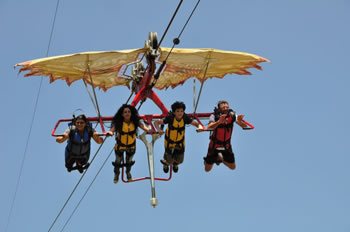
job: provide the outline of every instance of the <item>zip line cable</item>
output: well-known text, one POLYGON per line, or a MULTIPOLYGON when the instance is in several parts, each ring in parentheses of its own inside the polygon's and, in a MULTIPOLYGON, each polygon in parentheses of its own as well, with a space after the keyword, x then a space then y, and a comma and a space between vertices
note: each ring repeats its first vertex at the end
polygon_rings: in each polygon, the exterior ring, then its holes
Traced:
POLYGON ((183 1, 184 0, 180 0, 180 1, 171 19, 168 24, 168 25, 163 34, 160 41, 157 46, 157 50, 159 48, 168 31, 178 11, 183 1))
POLYGON ((182 34, 188 23, 193 15, 201 0, 198 0, 190 15, 182 29, 178 37, 178 38, 181 37, 182 34))
POLYGON ((65 223, 63 227, 60 231, 61 232, 63 232, 65 228, 70 221, 72 217, 83 200, 87 194, 91 187, 94 182, 101 171, 105 165, 107 161, 110 157, 113 151, 114 151, 114 146, 111 151, 103 163, 101 167, 98 171, 94 178, 88 187, 80 200, 74 209, 69 217, 65 223))
MULTIPOLYGON (((180 42, 180 38, 182 34, 187 26, 194 13, 198 6, 201 0, 198 0, 191 13, 187 19, 186 23, 185 23, 180 32, 177 38, 174 38, 172 47, 168 53, 166 57, 163 61, 161 65, 157 71, 154 76, 154 80, 151 85, 153 87, 156 83, 159 77, 161 72, 166 64, 166 62, 168 58, 172 52, 175 46, 179 44, 180 42)), ((166 31, 167 33, 167 30, 166 31)))
POLYGON ((125 104, 129 104, 127 103, 129 102, 131 98, 134 93, 132 90, 131 93, 127 100, 125 104))
MULTIPOLYGON (((33 114, 32 116, 28 134, 24 151, 22 158, 19 174, 17 180, 14 196, 11 204, 10 211, 8 215, 7 221, 5 229, 5 232, 7 232, 11 217, 13 212, 14 204, 16 200, 19 187, 25 161, 29 143, 29 139, 30 139, 34 122, 38 105, 43 79, 43 77, 41 77, 36 97, 33 114)), ((54 28, 58 10, 60 0, 57 0, 53 22, 51 28, 51 30, 48 44, 46 53, 46 57, 48 56, 50 48, 53 35, 54 28)))
MULTIPOLYGON (((79 180, 73 189, 71 193, 63 205, 56 217, 50 226, 48 230, 48 232, 51 231, 52 228, 61 214, 71 198, 77 188, 85 175, 89 168, 87 168, 80 178, 79 180)), ((99 152, 105 141, 107 137, 105 137, 102 143, 97 150, 92 159, 90 163, 90 165, 92 164, 96 156, 99 152)))
MULTIPOLYGON (((157 50, 156 48, 157 51, 160 46, 168 31, 177 13, 179 9, 182 4, 183 0, 180 0, 180 1, 177 7, 170 20, 167 26, 167 27, 164 32, 159 43, 158 42, 157 48, 157 50)), ((144 53, 140 60, 143 60, 144 56, 145 58, 145 53, 144 53)))
POLYGON ((170 55, 172 51, 176 44, 177 45, 179 42, 179 40, 181 36, 188 24, 199 4, 201 0, 198 0, 190 15, 187 20, 179 34, 177 38, 175 39, 177 39, 177 43, 176 43, 174 38, 174 42, 173 45, 166 58, 165 57, 165 61, 167 60, 170 55))

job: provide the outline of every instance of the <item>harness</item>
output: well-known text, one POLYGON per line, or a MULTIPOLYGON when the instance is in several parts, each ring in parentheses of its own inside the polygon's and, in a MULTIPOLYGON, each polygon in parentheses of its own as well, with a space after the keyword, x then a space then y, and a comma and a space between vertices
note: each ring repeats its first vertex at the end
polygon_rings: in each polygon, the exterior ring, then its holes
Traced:
POLYGON ((69 134, 69 138, 67 148, 71 156, 81 156, 89 153, 90 151, 91 139, 93 135, 93 131, 90 122, 84 129, 84 131, 82 135, 80 133, 75 127, 76 126, 71 126, 71 128, 69 134))
POLYGON ((117 144, 116 146, 116 150, 118 150, 121 148, 131 149, 131 148, 135 147, 136 143, 137 128, 136 127, 131 121, 129 124, 123 121, 122 128, 118 133, 116 137, 117 144))
POLYGON ((172 114, 170 122, 168 124, 168 128, 166 129, 165 138, 164 142, 165 144, 166 149, 171 149, 176 147, 180 147, 182 150, 184 146, 185 132, 185 122, 183 117, 180 121, 177 121, 175 117, 172 114))
MULTIPOLYGON (((229 115, 226 118, 226 123, 220 125, 216 127, 210 137, 213 146, 216 147, 223 147, 227 148, 231 146, 231 142, 230 142, 233 130, 233 124, 235 121, 235 114, 233 117, 229 115)), ((215 121, 217 121, 218 120, 221 114, 216 110, 214 111, 215 121)), ((236 113, 234 111, 230 109, 229 112, 233 112, 236 113)))

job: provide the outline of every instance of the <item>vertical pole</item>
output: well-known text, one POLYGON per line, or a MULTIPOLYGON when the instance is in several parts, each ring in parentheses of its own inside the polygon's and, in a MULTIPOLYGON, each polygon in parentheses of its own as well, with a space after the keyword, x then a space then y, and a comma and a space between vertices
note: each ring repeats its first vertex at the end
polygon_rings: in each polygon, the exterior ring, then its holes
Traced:
POLYGON ((160 136, 156 135, 152 135, 152 141, 150 142, 147 141, 146 134, 144 133, 139 136, 141 140, 146 146, 147 150, 148 162, 150 178, 151 190, 151 199, 150 199, 152 207, 156 207, 158 203, 158 201, 156 197, 155 180, 154 169, 154 155, 153 151, 154 145, 155 140, 160 136))

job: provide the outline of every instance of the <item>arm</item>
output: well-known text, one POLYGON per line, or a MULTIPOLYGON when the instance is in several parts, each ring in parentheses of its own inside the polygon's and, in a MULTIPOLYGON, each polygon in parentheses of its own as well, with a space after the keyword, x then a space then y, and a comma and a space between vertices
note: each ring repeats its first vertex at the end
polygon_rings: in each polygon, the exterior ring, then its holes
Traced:
POLYGON ((56 137, 56 142, 58 143, 62 143, 66 141, 69 137, 69 133, 66 132, 61 136, 56 137))
POLYGON ((210 121, 207 127, 207 129, 214 129, 221 124, 225 122, 225 119, 227 115, 226 114, 222 114, 217 121, 211 120, 210 121))
POLYGON ((164 134, 164 131, 160 128, 161 127, 159 126, 164 124, 164 121, 161 119, 154 122, 154 124, 155 128, 160 135, 164 134))
POLYGON ((236 122, 240 127, 245 128, 249 126, 245 123, 244 122, 243 117, 244 119, 244 115, 238 115, 237 118, 236 122))
POLYGON ((151 130, 149 128, 145 126, 145 123, 144 125, 141 121, 139 124, 139 127, 146 132, 149 132, 151 130))
POLYGON ((195 126, 198 130, 201 130, 206 129, 197 121, 193 120, 191 123, 191 125, 195 126))
POLYGON ((103 141, 102 137, 100 137, 98 133, 95 131, 94 132, 92 137, 97 144, 101 144, 103 141))
POLYGON ((112 126, 109 131, 106 132, 106 136, 113 136, 115 131, 115 127, 113 126, 112 126))

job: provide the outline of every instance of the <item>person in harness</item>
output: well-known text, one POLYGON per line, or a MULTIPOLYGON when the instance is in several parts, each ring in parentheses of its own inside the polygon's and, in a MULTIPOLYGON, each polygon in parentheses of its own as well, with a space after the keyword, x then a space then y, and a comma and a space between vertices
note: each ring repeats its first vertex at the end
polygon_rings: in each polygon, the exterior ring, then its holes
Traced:
POLYGON ((120 172, 120 168, 124 166, 126 167, 126 173, 128 181, 132 180, 131 169, 135 162, 133 158, 136 151, 136 143, 137 131, 138 127, 139 127, 148 133, 149 129, 140 121, 139 115, 135 107, 130 105, 124 104, 118 109, 112 120, 112 125, 110 131, 107 132, 108 135, 116 134, 115 157, 116 155, 115 161, 111 163, 114 167, 114 183, 118 183, 120 172), (123 154, 126 154, 124 162, 123 154))
POLYGON ((56 142, 61 143, 65 142, 67 139, 67 145, 65 149, 65 166, 70 173, 73 170, 77 170, 81 173, 90 166, 88 162, 90 156, 91 138, 93 138, 96 143, 100 144, 104 141, 98 134, 91 126, 84 114, 78 116, 73 118, 72 122, 68 129, 62 134, 64 135, 56 137, 56 142))
POLYGON ((212 129, 213 131, 210 137, 210 141, 207 155, 204 159, 204 168, 207 173, 212 169, 214 162, 218 165, 223 162, 228 168, 232 170, 236 168, 234 154, 232 150, 231 141, 232 134, 234 125, 234 121, 243 128, 247 127, 248 125, 244 123, 243 119, 244 115, 236 115, 236 112, 229 108, 229 104, 226 100, 221 100, 214 109, 214 113, 210 116, 209 123, 207 129, 212 129))
POLYGON ((168 173, 169 169, 169 165, 172 165, 174 173, 178 172, 178 165, 183 163, 184 159, 185 145, 185 127, 187 124, 191 124, 199 129, 203 129, 203 126, 196 121, 193 120, 185 113, 186 105, 182 102, 177 101, 171 105, 171 110, 168 115, 163 119, 157 120, 154 124, 156 128, 160 135, 164 134, 163 130, 160 129, 160 125, 169 124, 165 132, 165 137, 164 142, 165 150, 163 159, 160 161, 163 165, 163 172, 168 173))

